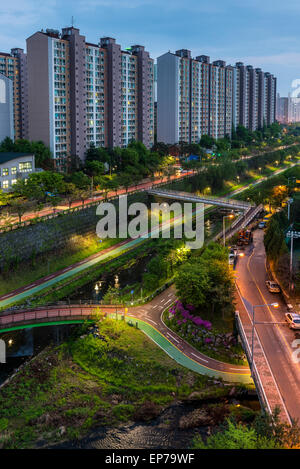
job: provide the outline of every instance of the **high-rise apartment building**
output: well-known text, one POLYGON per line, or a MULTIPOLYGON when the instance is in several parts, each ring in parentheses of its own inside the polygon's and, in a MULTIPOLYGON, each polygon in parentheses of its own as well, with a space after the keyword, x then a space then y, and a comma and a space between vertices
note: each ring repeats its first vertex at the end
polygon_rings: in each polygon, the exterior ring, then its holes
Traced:
POLYGON ((9 79, 7 76, 0 73, 0 143, 7 137, 14 139, 14 120, 13 97, 13 80, 9 79))
POLYGON ((235 129, 238 125, 242 125, 250 130, 254 131, 264 125, 270 125, 276 120, 276 78, 269 73, 264 72, 258 68, 255 69, 250 65, 245 66, 242 62, 237 62, 234 68, 233 93, 233 126, 235 129))
POLYGON ((190 50, 181 49, 174 53, 168 52, 157 59, 158 92, 157 119, 157 139, 166 143, 175 143, 181 141, 192 143, 199 142, 202 134, 209 134, 216 138, 220 138, 231 134, 232 118, 232 88, 233 72, 232 67, 227 67, 224 61, 217 61, 210 63, 209 57, 203 55, 192 59, 190 50))
POLYGON ((290 110, 290 102, 289 97, 280 97, 279 92, 277 96, 276 114, 276 118, 279 122, 283 124, 287 124, 291 121, 290 110))
POLYGON ((142 46, 136 45, 123 51, 113 38, 102 38, 99 44, 88 43, 77 28, 72 27, 63 29, 61 33, 55 30, 48 30, 36 33, 27 39, 28 68, 29 126, 30 139, 39 139, 49 146, 59 167, 64 167, 68 156, 75 155, 83 160, 86 151, 92 144, 96 146, 125 147, 131 140, 140 140, 149 148, 154 142, 154 86, 153 61, 142 46))
POLYGON ((14 131, 15 139, 26 138, 28 137, 28 117, 27 110, 28 112, 27 83, 27 57, 23 50, 19 48, 12 49, 10 54, 8 53, 0 52, 0 73, 12 80, 13 86, 13 101, 14 123, 14 131))
POLYGON ((180 141, 191 143, 198 142, 203 134, 207 134, 217 139, 226 135, 231 136, 232 128, 242 125, 253 131, 263 126, 274 122, 276 109, 276 79, 273 75, 264 72, 249 65, 245 66, 242 62, 237 62, 235 66, 226 65, 225 61, 219 60, 210 63, 210 57, 203 55, 191 59, 191 51, 183 49, 174 53, 169 52, 157 58, 157 140, 167 143, 176 143, 180 141))

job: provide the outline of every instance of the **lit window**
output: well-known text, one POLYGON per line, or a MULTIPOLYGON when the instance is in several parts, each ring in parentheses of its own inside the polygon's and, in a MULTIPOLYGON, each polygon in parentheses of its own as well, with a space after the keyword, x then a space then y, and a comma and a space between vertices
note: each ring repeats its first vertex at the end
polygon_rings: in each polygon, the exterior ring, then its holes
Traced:
POLYGON ((7 168, 3 168, 2 172, 2 176, 8 176, 9 174, 9 169, 7 168))
POLYGON ((15 175, 17 172, 17 167, 12 167, 11 170, 11 175, 15 175))
POLYGON ((9 181, 8 180, 4 180, 2 184, 3 189, 5 189, 9 188, 9 181))
POLYGON ((22 172, 28 172, 32 171, 32 163, 31 161, 29 162, 19 163, 19 171, 22 172))

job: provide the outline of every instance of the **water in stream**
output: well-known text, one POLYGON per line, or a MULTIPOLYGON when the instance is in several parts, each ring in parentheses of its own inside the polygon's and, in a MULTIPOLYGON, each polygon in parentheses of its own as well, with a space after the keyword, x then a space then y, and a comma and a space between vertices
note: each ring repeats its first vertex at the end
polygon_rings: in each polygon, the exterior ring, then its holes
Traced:
POLYGON ((62 326, 49 326, 34 328, 28 328, 21 330, 6 332, 0 334, 0 339, 4 340, 6 344, 6 363, 4 364, 0 363, 0 385, 18 368, 25 362, 37 354, 44 348, 51 343, 58 343, 68 336, 72 328, 77 326, 60 325, 62 326))
MULTIPOLYGON (((138 258, 135 263, 126 269, 120 267, 112 271, 103 274, 95 280, 91 281, 80 287, 65 299, 72 302, 83 301, 81 302, 90 301, 97 303, 102 300, 109 287, 117 288, 121 290, 129 286, 142 282, 142 277, 145 272, 147 272, 147 264, 156 253, 149 253, 148 255, 138 258)), ((210 213, 205 222, 205 239, 210 238, 215 232, 222 218, 222 213, 214 211, 210 213)), ((139 291, 133 293, 137 293, 142 297, 143 292, 139 286, 139 291)))
MULTIPOLYGON (((134 449, 182 449, 191 447, 191 442, 196 433, 206 433, 206 428, 190 429, 179 429, 179 419, 187 413, 197 408, 197 404, 182 404, 178 403, 164 410, 160 416, 149 423, 132 423, 115 428, 105 427, 99 427, 94 430, 84 439, 74 442, 69 442, 56 446, 56 448, 74 448, 119 449, 123 448, 134 449)), ((58 343, 66 337, 75 326, 48 326, 46 327, 32 328, 0 334, 0 338, 5 340, 7 348, 7 361, 6 365, 0 364, 0 386, 11 373, 23 363, 35 355, 51 342, 58 343)), ((102 274, 100 278, 86 284, 67 297, 72 301, 89 301, 96 302, 101 300, 110 286, 122 289, 128 286, 141 282, 143 274, 147 271, 147 265, 153 254, 149 254, 140 258, 126 269, 119 268, 106 274, 102 274)), ((205 224, 205 239, 209 238, 219 229, 223 214, 218 211, 212 211, 207 217, 205 224)), ((250 407, 260 408, 258 402, 255 397, 250 407)))

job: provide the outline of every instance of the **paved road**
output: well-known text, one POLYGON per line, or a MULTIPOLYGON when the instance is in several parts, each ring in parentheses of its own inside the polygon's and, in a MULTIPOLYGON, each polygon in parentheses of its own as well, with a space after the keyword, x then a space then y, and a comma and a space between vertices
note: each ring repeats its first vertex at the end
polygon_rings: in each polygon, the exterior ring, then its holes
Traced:
MULTIPOLYGON (((44 288, 51 286, 58 282, 67 278, 113 255, 121 254, 126 250, 134 247, 142 242, 142 238, 132 240, 132 239, 125 240, 113 246, 91 256, 81 261, 44 277, 30 284, 8 293, 0 296, 0 307, 4 307, 8 306, 12 303, 22 300, 31 295, 40 291, 44 288)), ((229 197, 231 198, 236 195, 246 190, 250 186, 246 186, 238 189, 230 193, 229 197)), ((287 169, 282 169, 275 172, 278 174, 287 169)), ((262 180, 255 182, 255 185, 260 183, 262 180)))
MULTIPOLYGON (((198 351, 172 331, 164 324, 162 317, 163 311, 169 307, 176 299, 174 287, 170 287, 144 306, 129 307, 126 316, 126 320, 131 320, 134 325, 137 319, 139 328, 143 330, 154 342, 179 363, 194 371, 231 382, 252 383, 249 368, 245 366, 228 364, 214 359, 207 356, 198 351)), ((12 330, 27 325, 49 324, 72 321, 93 316, 98 310, 113 316, 120 315, 124 315, 124 307, 111 306, 83 305, 72 305, 71 307, 67 306, 57 306, 49 308, 41 307, 35 310, 21 312, 7 312, 0 313, 0 330, 12 330)))
MULTIPOLYGON (((245 257, 239 259, 237 270, 237 276, 236 280, 243 300, 243 306, 240 302, 240 314, 245 324, 252 324, 252 316, 251 311, 252 305, 266 305, 262 307, 255 308, 255 322, 263 322, 266 324, 256 324, 257 336, 255 340, 260 342, 268 362, 282 398, 283 403, 289 416, 300 421, 300 363, 294 362, 292 354, 298 349, 292 346, 293 342, 296 338, 300 338, 300 335, 291 330, 285 323, 284 313, 286 312, 286 306, 280 295, 270 293, 266 287, 265 282, 268 278, 266 267, 266 256, 263 242, 264 230, 256 230, 254 233, 254 241, 253 246, 249 246, 245 253, 245 257), (274 302, 278 302, 280 307, 276 308, 267 305, 274 302)), ((300 349, 299 351, 299 362, 300 362, 300 349)))

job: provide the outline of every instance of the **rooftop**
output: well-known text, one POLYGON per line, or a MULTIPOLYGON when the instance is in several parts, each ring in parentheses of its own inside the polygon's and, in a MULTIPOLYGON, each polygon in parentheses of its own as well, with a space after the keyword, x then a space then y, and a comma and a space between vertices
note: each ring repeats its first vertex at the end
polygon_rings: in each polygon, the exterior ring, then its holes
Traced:
POLYGON ((2 164, 15 159, 27 156, 33 156, 33 154, 31 153, 12 152, 11 152, 0 152, 0 164, 2 164))

